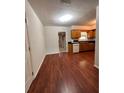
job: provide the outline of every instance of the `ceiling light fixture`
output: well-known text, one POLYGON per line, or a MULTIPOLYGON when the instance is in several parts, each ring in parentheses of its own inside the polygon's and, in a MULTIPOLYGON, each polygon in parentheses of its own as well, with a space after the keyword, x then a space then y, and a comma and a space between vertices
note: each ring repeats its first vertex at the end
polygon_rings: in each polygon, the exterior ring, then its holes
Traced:
POLYGON ((62 22, 66 22, 71 20, 72 19, 72 15, 68 14, 64 15, 58 19, 62 22))

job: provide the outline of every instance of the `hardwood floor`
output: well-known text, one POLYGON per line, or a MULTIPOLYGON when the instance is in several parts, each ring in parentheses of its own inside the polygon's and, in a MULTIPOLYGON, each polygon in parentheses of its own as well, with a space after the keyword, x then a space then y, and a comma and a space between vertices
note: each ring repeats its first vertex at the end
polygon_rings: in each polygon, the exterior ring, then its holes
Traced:
POLYGON ((28 92, 29 93, 98 93, 99 91, 99 73, 98 69, 93 66, 94 62, 94 52, 81 52, 83 53, 74 54, 64 53, 49 55, 46 56, 44 61, 36 78, 33 82, 28 92))

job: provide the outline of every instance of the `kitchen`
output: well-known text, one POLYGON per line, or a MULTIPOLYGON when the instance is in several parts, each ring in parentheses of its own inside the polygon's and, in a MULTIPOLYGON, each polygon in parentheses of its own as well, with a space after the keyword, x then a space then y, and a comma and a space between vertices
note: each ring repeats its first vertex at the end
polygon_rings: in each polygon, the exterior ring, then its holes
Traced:
POLYGON ((94 23, 93 25, 83 26, 72 26, 71 29, 72 27, 71 32, 71 38, 72 40, 68 42, 68 52, 71 53, 76 53, 88 51, 95 51, 95 40, 96 28, 96 24, 94 23))

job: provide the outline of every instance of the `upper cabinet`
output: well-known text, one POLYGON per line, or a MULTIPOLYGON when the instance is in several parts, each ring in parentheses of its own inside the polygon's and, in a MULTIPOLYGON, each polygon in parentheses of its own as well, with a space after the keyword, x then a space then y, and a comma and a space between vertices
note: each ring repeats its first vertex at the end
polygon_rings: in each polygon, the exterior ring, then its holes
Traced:
POLYGON ((90 39, 95 38, 95 34, 96 30, 95 32, 96 26, 96 24, 95 24, 91 26, 72 26, 71 29, 72 29, 71 32, 71 38, 74 39, 79 39, 81 36, 81 32, 87 32, 87 38, 90 39))
POLYGON ((89 30, 85 31, 81 30, 71 30, 71 38, 74 39, 79 39, 81 36, 81 32, 87 32, 87 38, 90 39, 95 38, 95 32, 97 31, 93 30, 95 31, 89 30))
POLYGON ((79 30, 72 30, 71 33, 71 38, 73 39, 77 39, 82 35, 80 33, 82 32, 79 30))
POLYGON ((89 31, 88 34, 88 39, 96 38, 95 37, 95 35, 96 31, 89 31))

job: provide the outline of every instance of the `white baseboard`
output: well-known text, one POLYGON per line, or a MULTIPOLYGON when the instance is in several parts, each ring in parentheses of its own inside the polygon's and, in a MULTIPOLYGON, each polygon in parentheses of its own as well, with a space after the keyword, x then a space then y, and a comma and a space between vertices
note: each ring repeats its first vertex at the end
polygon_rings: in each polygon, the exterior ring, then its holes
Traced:
POLYGON ((47 52, 47 55, 52 54, 56 54, 60 52, 55 51, 57 52, 47 52))
MULTIPOLYGON (((55 51, 51 52, 48 52, 46 53, 47 55, 60 53, 60 51, 55 51)), ((64 52, 68 52, 67 49, 66 51, 62 51, 64 52)))
POLYGON ((33 79, 35 79, 40 69, 43 62, 45 58, 46 54, 45 54, 42 59, 41 63, 38 68, 35 74, 33 75, 33 79))
POLYGON ((45 54, 42 59, 41 63, 38 68, 35 74, 33 75, 32 79, 28 80, 28 82, 26 82, 25 89, 25 93, 27 93, 28 90, 31 84, 36 77, 39 71, 44 60, 46 56, 46 54, 45 54))
POLYGON ((96 65, 93 66, 96 67, 98 69, 100 68, 96 65))
POLYGON ((30 86, 33 80, 32 76, 25 84, 25 93, 27 93, 30 86))

